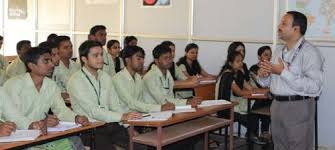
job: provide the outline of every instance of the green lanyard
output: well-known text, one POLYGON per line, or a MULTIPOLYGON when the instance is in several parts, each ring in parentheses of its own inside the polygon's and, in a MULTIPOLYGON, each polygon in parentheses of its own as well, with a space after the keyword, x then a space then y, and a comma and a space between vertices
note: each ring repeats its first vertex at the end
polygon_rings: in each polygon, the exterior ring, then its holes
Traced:
POLYGON ((98 104, 100 107, 100 100, 101 90, 101 86, 100 79, 98 83, 99 83, 99 93, 92 82, 88 76, 83 70, 82 68, 81 70, 82 72, 88 80, 93 88, 96 94, 98 100, 98 104))

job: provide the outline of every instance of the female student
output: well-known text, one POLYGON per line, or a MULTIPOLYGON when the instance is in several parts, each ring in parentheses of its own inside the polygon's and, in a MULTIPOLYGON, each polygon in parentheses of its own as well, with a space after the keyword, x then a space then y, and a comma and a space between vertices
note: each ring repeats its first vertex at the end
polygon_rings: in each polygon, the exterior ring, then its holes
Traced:
POLYGON ((216 79, 216 76, 212 75, 208 73, 202 68, 197 59, 198 55, 198 51, 199 49, 198 45, 194 43, 191 43, 187 45, 185 49, 185 56, 181 57, 177 63, 178 67, 180 67, 180 68, 186 77, 196 76, 201 77, 204 79, 216 79))
POLYGON ((118 73, 120 71, 124 68, 124 64, 121 57, 119 57, 120 51, 120 45, 119 41, 115 40, 111 40, 107 42, 107 48, 108 52, 112 58, 112 62, 111 60, 110 65, 113 65, 114 67, 115 73, 118 73))
MULTIPOLYGON (((247 126, 247 123, 249 123, 249 129, 253 142, 261 144, 266 144, 262 141, 261 141, 256 137, 257 133, 257 123, 255 117, 251 116, 250 122, 247 122, 246 116, 241 114, 245 114, 247 110, 247 100, 243 99, 243 97, 251 94, 254 92, 261 92, 261 90, 253 88, 246 80, 243 74, 239 73, 243 68, 243 56, 240 52, 234 51, 228 54, 226 62, 222 68, 219 75, 217 94, 217 99, 224 99, 229 101, 234 100, 240 102, 235 108, 235 119, 239 121, 242 125, 247 126)), ((226 118, 230 115, 228 111, 222 111, 218 113, 218 117, 226 118)))
POLYGON ((230 44, 228 48, 228 52, 227 56, 228 55, 233 52, 237 52, 241 53, 243 60, 242 58, 243 68, 240 73, 242 73, 246 79, 246 81, 250 81, 250 77, 248 68, 247 66, 243 61, 245 57, 245 45, 241 42, 234 42, 230 44))

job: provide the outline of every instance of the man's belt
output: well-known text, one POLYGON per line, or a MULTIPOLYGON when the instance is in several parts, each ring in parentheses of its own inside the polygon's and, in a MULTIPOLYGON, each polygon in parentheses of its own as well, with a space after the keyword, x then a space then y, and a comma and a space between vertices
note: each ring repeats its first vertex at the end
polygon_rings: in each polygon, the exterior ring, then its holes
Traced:
POLYGON ((271 93, 271 97, 276 100, 279 101, 294 101, 307 100, 311 98, 312 97, 307 96, 293 95, 286 96, 282 95, 276 95, 271 93))

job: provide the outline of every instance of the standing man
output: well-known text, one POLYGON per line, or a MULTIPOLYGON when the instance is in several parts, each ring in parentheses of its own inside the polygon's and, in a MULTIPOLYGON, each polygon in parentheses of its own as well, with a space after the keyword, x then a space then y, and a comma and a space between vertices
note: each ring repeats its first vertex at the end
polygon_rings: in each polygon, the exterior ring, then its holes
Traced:
POLYGON ((266 61, 261 62, 260 78, 258 79, 263 86, 269 86, 274 100, 271 107, 271 125, 275 150, 313 150, 313 144, 314 119, 315 109, 315 97, 319 96, 322 90, 323 84, 324 68, 324 58, 319 50, 308 41, 304 37, 307 27, 307 19, 305 15, 299 12, 293 11, 289 11, 282 17, 281 22, 278 27, 278 32, 279 38, 285 42, 284 46, 280 47, 275 51, 271 62, 264 60, 266 61))

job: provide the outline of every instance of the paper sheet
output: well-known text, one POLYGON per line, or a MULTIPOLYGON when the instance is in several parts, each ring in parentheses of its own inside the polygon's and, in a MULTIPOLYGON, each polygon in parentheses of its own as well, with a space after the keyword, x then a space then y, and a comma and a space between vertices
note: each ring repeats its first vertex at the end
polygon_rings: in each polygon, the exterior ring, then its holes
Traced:
POLYGON ((75 122, 70 122, 60 121, 58 125, 54 127, 48 127, 48 132, 51 132, 64 131, 75 128, 80 127, 82 126, 79 124, 73 123, 75 122))
POLYGON ((41 134, 40 130, 17 130, 14 132, 9 136, 0 137, 0 142, 12 142, 25 141, 29 141, 34 140, 41 134))
POLYGON ((232 103, 226 100, 206 100, 202 101, 200 105, 197 106, 201 108, 202 107, 206 107, 220 105, 226 104, 230 104, 232 103))

